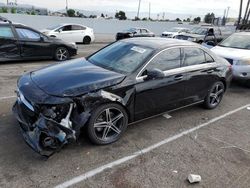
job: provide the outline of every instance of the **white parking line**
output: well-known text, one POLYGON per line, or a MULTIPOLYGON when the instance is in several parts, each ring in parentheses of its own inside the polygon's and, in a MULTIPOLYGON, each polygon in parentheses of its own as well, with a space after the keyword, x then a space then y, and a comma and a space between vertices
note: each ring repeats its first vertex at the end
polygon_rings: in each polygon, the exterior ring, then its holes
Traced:
POLYGON ((246 108, 250 106, 250 104, 243 106, 234 110, 230 111, 227 113, 213 119, 205 123, 192 128, 173 136, 165 139, 160 142, 157 143, 146 148, 136 152, 131 155, 122 158, 104 165, 92 170, 85 173, 63 183, 56 186, 54 187, 57 188, 66 188, 70 186, 74 185, 98 174, 102 172, 107 169, 117 166, 130 160, 149 152, 161 146, 170 142, 174 141, 179 138, 189 134, 211 124, 220 120, 237 112, 246 108))
POLYGON ((16 98, 16 96, 9 96, 7 97, 0 97, 0 101, 3 100, 14 98, 16 98))

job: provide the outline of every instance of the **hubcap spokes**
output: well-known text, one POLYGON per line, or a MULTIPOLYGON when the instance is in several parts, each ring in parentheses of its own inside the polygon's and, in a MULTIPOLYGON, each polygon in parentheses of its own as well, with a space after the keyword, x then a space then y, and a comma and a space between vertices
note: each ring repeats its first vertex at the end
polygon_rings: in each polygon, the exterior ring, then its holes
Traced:
POLYGON ((57 55, 58 59, 61 60, 65 60, 67 57, 67 51, 63 49, 59 49, 57 55))
POLYGON ((210 104, 212 105, 216 105, 220 102, 222 95, 224 91, 222 87, 220 85, 216 85, 213 90, 210 94, 210 104))
POLYGON ((108 108, 101 113, 94 124, 94 127, 97 134, 95 135, 99 135, 99 139, 104 140, 106 140, 110 138, 118 135, 121 133, 121 129, 123 124, 122 120, 124 116, 122 112, 120 110, 113 108, 108 108))

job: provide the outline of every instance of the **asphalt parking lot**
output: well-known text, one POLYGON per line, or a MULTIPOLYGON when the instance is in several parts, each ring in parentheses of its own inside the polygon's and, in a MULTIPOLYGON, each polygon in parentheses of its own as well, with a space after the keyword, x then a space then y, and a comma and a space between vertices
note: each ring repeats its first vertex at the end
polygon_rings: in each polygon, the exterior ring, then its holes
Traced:
MULTIPOLYGON (((34 61, 30 62, 23 62, 1 63, 0 68, 0 167, 0 187, 91 187, 104 187, 110 188, 114 187, 125 188, 130 187, 134 188, 141 187, 209 187, 213 188, 230 187, 250 187, 250 110, 246 110, 250 103, 250 90, 235 83, 230 87, 219 107, 214 110, 206 110, 197 106, 170 113, 172 117, 168 119, 163 116, 158 117, 135 124, 129 126, 124 136, 117 142, 111 145, 103 146, 96 146, 91 144, 84 133, 78 142, 67 146, 47 160, 32 151, 23 140, 17 123, 11 112, 11 108, 15 100, 16 82, 19 76, 28 72, 56 62, 52 61, 34 61), (186 180, 189 173, 200 174, 202 179, 201 183, 190 185, 186 180)), ((76 58, 84 57, 106 45, 106 43, 97 43, 87 46, 79 45, 79 54, 76 58)))

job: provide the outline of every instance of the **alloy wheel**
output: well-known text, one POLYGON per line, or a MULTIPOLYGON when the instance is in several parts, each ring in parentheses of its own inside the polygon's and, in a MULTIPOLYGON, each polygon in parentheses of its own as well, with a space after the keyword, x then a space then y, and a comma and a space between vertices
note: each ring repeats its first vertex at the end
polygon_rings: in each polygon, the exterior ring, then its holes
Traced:
POLYGON ((103 110, 96 119, 94 123, 94 128, 95 134, 98 139, 103 141, 107 141, 114 138, 119 136, 121 134, 124 124, 124 120, 123 122, 124 115, 119 109, 115 108, 108 108, 104 110, 103 110))
POLYGON ((67 49, 63 48, 58 48, 56 54, 56 59, 60 61, 64 61, 68 59, 68 53, 67 49))
POLYGON ((224 88, 223 85, 222 85, 218 83, 218 84, 215 85, 210 93, 209 100, 210 105, 213 106, 217 106, 220 102, 222 98, 224 92, 224 88))

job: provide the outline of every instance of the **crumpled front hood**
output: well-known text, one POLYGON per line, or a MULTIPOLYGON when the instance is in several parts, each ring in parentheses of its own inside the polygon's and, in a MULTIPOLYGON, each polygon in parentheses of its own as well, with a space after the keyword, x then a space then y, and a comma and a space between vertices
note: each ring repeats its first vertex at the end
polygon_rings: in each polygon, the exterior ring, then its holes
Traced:
POLYGON ((235 60, 246 59, 250 59, 250 50, 240 49, 232 48, 217 46, 211 49, 211 51, 212 51, 216 54, 220 56, 225 58, 229 58, 235 60))
POLYGON ((77 96, 100 89, 114 85, 120 83, 125 77, 124 75, 114 72, 105 69, 94 65, 90 63, 84 59, 78 59, 76 60, 70 61, 63 63, 53 65, 30 73, 31 78, 38 87, 45 92, 50 95, 59 96, 77 96))

